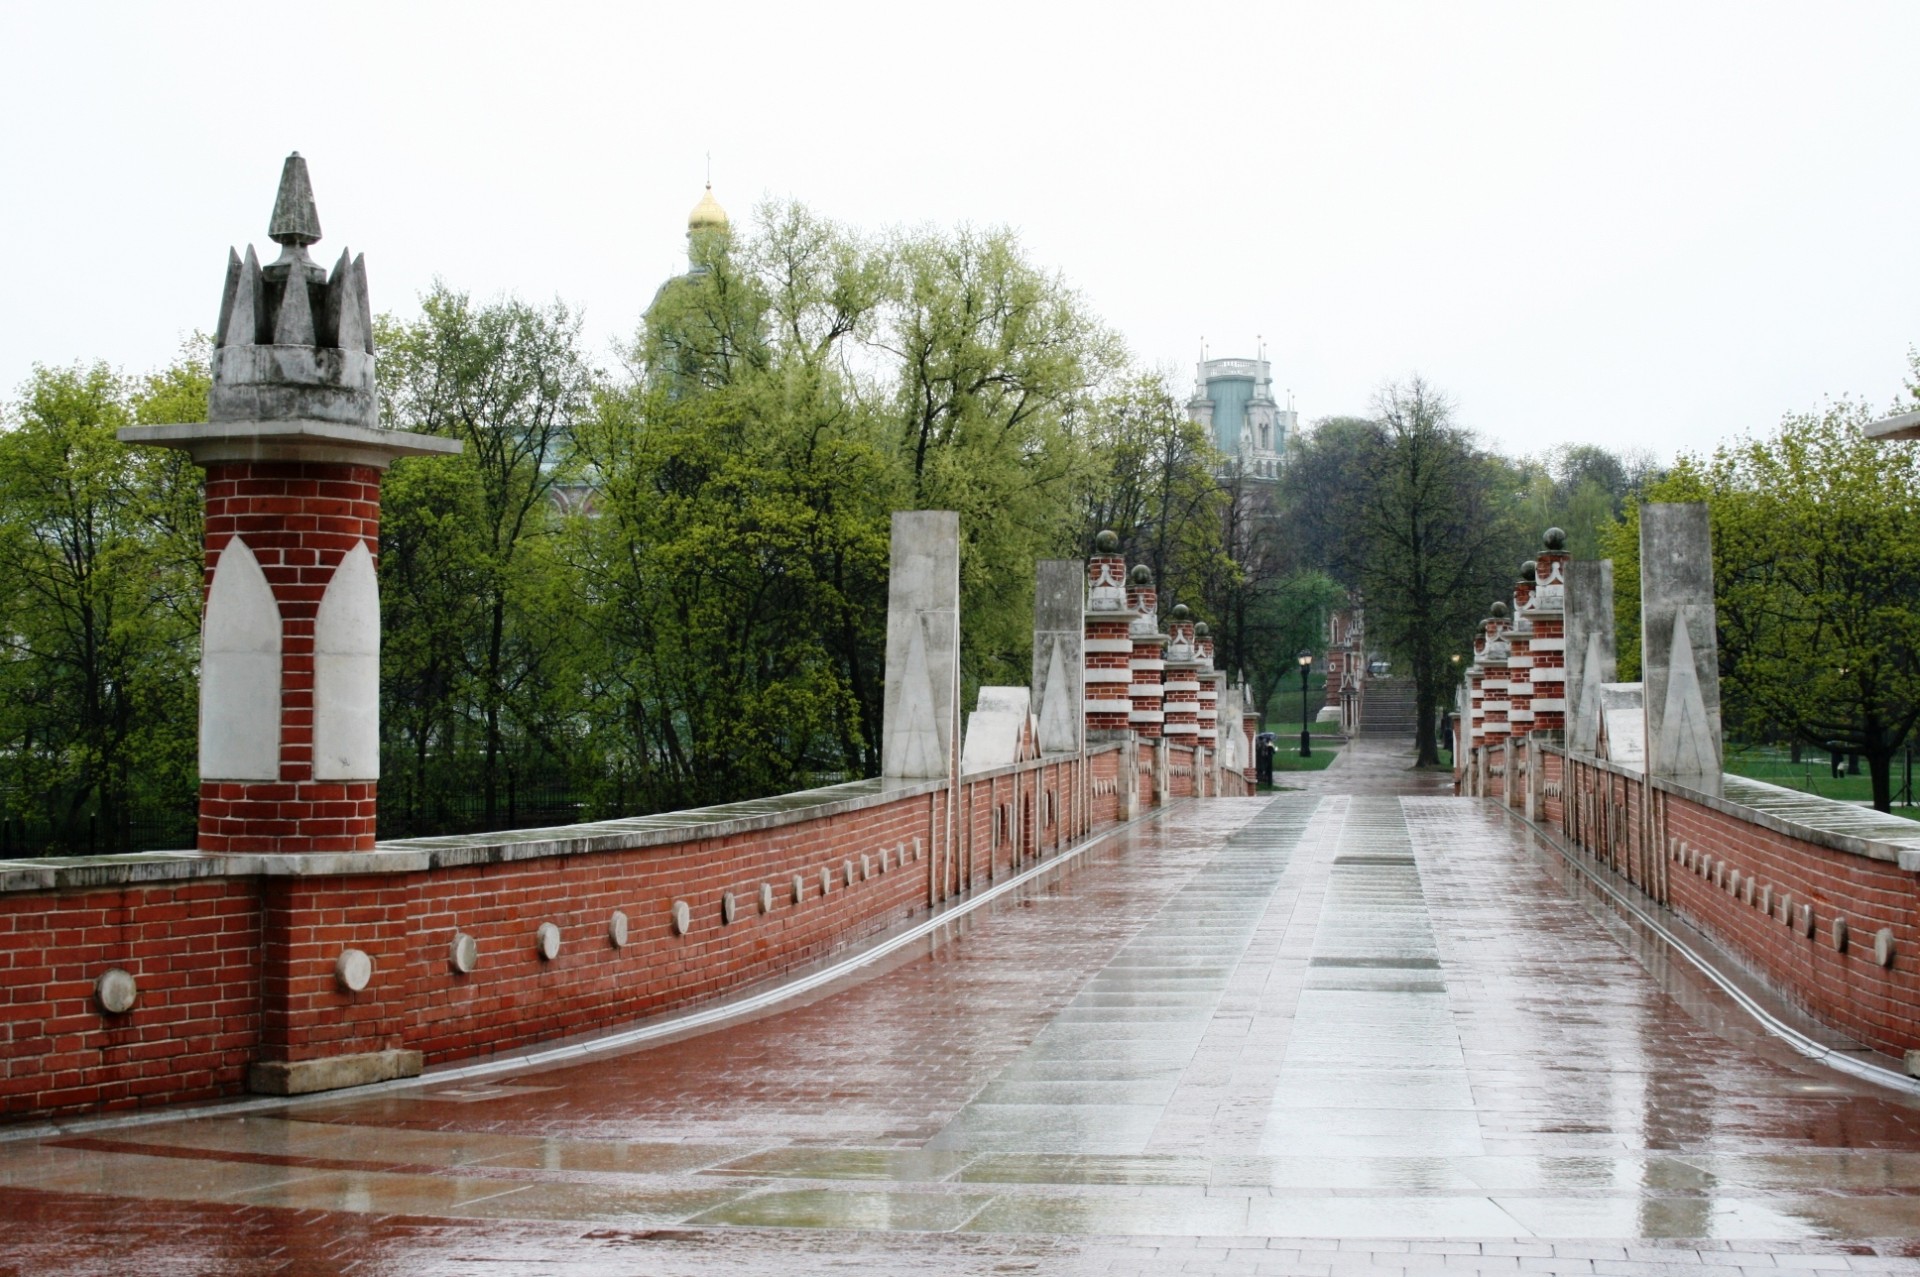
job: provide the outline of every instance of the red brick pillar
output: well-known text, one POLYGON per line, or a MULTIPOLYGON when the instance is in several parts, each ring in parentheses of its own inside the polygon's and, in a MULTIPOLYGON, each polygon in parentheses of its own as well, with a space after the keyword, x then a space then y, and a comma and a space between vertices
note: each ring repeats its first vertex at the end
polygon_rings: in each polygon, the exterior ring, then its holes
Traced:
POLYGON ((1543 539, 1543 548, 1536 560, 1536 585, 1531 602, 1531 637, 1533 730, 1563 735, 1566 728, 1565 643, 1565 572, 1569 556, 1565 549, 1565 533, 1559 528, 1549 528, 1543 539))
POLYGON ((1210 751, 1216 750, 1218 745, 1218 694, 1223 679, 1213 668, 1214 645, 1207 624, 1199 621, 1195 626, 1196 653, 1199 663, 1198 679, 1197 738, 1200 745, 1210 751))
POLYGON ((1483 685, 1485 670, 1481 663, 1486 643, 1486 636, 1484 632, 1475 636, 1473 645, 1474 657, 1468 671, 1469 693, 1469 720, 1466 739, 1468 750, 1485 743, 1483 685))
POLYGON ((1481 684, 1483 745, 1496 746, 1505 742, 1509 734, 1507 711, 1508 677, 1508 609, 1506 603, 1495 603, 1492 614, 1485 622, 1486 643, 1480 660, 1484 675, 1481 684))
POLYGON ((1194 623, 1185 605, 1178 605, 1173 611, 1170 624, 1164 685, 1166 689, 1164 732, 1170 746, 1191 748, 1197 744, 1199 696, 1199 662, 1195 642, 1194 623))
POLYGON ((282 254, 263 267, 253 249, 230 253, 211 360, 207 423, 127 427, 118 434, 127 443, 183 449, 206 471, 205 559, 199 739, 199 848, 217 852, 349 852, 373 848, 379 757, 379 603, 377 577, 381 472, 398 456, 458 453, 458 442, 379 428, 371 309, 363 260, 344 250, 330 273, 307 254, 321 232, 305 161, 295 152, 286 160, 268 231, 282 254))
POLYGON ((362 852, 374 847, 377 803, 379 602, 377 580, 382 472, 397 456, 443 454, 459 450, 454 441, 359 426, 311 421, 235 422, 127 428, 121 434, 128 442, 185 449, 206 470, 198 847, 205 852, 362 852))
POLYGON ((315 622, 324 593, 351 551, 362 546, 375 567, 379 549, 381 469, 375 466, 311 461, 208 461, 205 489, 205 591, 209 599, 224 549, 241 536, 271 590, 281 621, 281 688, 278 777, 258 780, 203 779, 200 785, 198 847, 205 851, 250 852, 360 851, 374 847, 378 777, 317 779, 314 756, 315 622))
POLYGON ((1164 717, 1163 696, 1164 649, 1169 638, 1158 631, 1157 594, 1151 569, 1143 563, 1133 567, 1129 580, 1128 606, 1136 615, 1130 624, 1131 652, 1130 723, 1133 731, 1143 740, 1157 741, 1162 735, 1164 717))
POLYGON ((1130 725, 1133 644, 1129 626, 1136 615, 1127 602, 1126 564, 1119 551, 1118 534, 1104 530, 1096 538, 1095 552, 1088 560, 1089 589, 1085 625, 1084 657, 1086 665, 1084 686, 1086 726, 1090 739, 1112 739, 1126 734, 1130 725))
POLYGON ((1509 636, 1507 716, 1510 736, 1524 740, 1531 732, 1533 724, 1532 696, 1531 623, 1529 607, 1534 589, 1536 566, 1533 560, 1522 563, 1515 588, 1512 629, 1509 636))
POLYGON ((1250 787, 1256 783, 1257 770, 1254 761, 1254 742, 1259 731, 1260 715, 1255 712, 1246 712, 1242 714, 1241 726, 1244 748, 1242 756, 1248 760, 1243 770, 1243 777, 1250 787))

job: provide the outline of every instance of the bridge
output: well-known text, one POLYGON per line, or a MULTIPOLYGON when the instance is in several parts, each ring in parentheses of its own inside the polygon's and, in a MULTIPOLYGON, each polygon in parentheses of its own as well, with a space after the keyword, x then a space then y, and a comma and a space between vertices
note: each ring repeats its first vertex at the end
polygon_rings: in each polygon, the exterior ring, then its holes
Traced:
MULTIPOLYGON (((1207 633, 1104 533, 1086 558, 1037 565, 1032 680, 961 705, 958 518, 935 510, 894 516, 880 776, 756 801, 549 829, 377 842, 379 488, 386 463, 448 446, 376 427, 364 272, 356 261, 275 294, 251 250, 230 264, 208 422, 128 428, 127 443, 185 449, 208 473, 198 848, 185 852, 0 862, 0 1273, 511 1271, 1169 1272, 1534 1271, 1657 1277, 1677 1269, 1920 1269, 1920 844, 1908 823, 1722 776, 1704 507, 1645 507, 1641 684, 1614 683, 1607 565, 1570 562, 1554 533, 1479 629, 1456 702, 1462 742, 1452 774, 1414 769, 1384 693, 1331 768, 1256 789, 1252 705, 1214 661, 1207 633)), ((294 156, 275 235, 300 260, 318 225, 294 156)))
POLYGON ((697 1271, 1367 1273, 1542 1272, 1644 1274, 1826 1268, 1920 1272, 1920 1097, 1831 1069, 1770 1033, 1715 972, 1695 967, 1560 847, 1497 805, 1454 796, 1444 777, 1406 771, 1401 749, 1364 740, 1294 792, 1176 804, 1036 865, 938 923, 875 939, 719 1007, 699 1025, 674 1023, 325 1096, 234 1101, 156 1121, 85 1119, 0 1142, 0 1264, 25 1272, 693 1272, 697 1271))

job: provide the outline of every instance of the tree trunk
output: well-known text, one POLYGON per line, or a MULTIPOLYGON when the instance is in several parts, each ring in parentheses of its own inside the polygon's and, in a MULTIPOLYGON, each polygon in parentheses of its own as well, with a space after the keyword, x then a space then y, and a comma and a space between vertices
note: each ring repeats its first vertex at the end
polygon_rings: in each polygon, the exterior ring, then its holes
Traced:
POLYGON ((1892 795, 1891 778, 1892 751, 1874 747, 1867 750, 1868 768, 1871 776, 1872 804, 1875 811, 1890 812, 1892 795))
POLYGON ((1439 761, 1436 743, 1435 716, 1435 696, 1424 679, 1416 677, 1416 766, 1439 766, 1439 761))

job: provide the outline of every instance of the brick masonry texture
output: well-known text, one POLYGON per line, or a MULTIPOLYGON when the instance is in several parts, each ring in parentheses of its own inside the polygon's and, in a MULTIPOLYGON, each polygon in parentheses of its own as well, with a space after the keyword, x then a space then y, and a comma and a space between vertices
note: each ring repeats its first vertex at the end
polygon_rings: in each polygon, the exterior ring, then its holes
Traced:
POLYGON ((1642 778, 1530 742, 1518 750, 1535 754, 1541 767, 1542 823, 1559 832, 1570 846, 1654 899, 1668 904, 1681 919, 1708 935, 1808 1014, 1893 1057, 1920 1048, 1920 875, 1891 863, 1786 834, 1662 788, 1654 791, 1652 812, 1642 778), (1883 928, 1893 933, 1893 964, 1882 967, 1874 955, 1874 938, 1883 928), (1833 921, 1845 918, 1850 941, 1843 950, 1833 943, 1833 921), (1813 935, 1807 935, 1801 910, 1813 910, 1813 935))
POLYGON ((282 614, 281 775, 275 782, 206 781, 201 784, 198 847, 211 852, 369 850, 375 843, 377 785, 373 782, 313 783, 312 764, 314 622, 324 590, 346 553, 363 543, 378 563, 381 473, 376 467, 320 462, 214 462, 207 465, 204 588, 210 588, 222 551, 235 535, 242 537, 258 561, 282 614))
MULTIPOLYGON (((1118 822, 1124 814, 1119 748, 1076 759, 1045 759, 965 779, 950 823, 945 789, 764 829, 638 849, 553 855, 400 873, 251 874, 139 885, 0 893, 0 956, 6 1013, 0 1044, 0 1116, 11 1119, 128 1108, 241 1093, 248 1066, 408 1048, 439 1065, 623 1024, 650 1014, 692 1006, 791 970, 925 913, 938 902, 981 889, 1118 822), (140 996, 132 1011, 112 1016, 94 1001, 94 980, 115 966, 135 976, 140 996), (334 964, 348 947, 372 958, 372 982, 357 994, 336 983, 334 964), (476 940, 480 961, 469 975, 454 970, 450 948, 460 933, 476 940), (543 922, 558 926, 562 946, 551 961, 539 955, 535 934, 543 922), (627 944, 616 947, 608 929, 616 910, 628 916, 627 944), (675 928, 673 905, 688 904, 687 932, 675 928), (771 887, 771 908, 762 913, 762 884, 771 887)), ((220 802, 299 802, 297 782, 221 787, 220 802)), ((1172 748, 1173 797, 1193 792, 1193 750, 1172 748)), ((1244 778, 1227 777, 1226 793, 1245 792, 1244 778)))

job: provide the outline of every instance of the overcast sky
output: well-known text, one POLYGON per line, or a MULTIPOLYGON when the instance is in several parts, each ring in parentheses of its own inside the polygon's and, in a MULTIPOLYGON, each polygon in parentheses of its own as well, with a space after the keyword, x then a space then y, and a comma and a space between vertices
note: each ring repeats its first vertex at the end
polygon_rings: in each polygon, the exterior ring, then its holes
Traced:
POLYGON ((1146 361, 1178 368, 1184 391, 1203 335, 1214 356, 1249 354, 1261 335, 1303 418, 1364 411, 1381 381, 1418 371, 1456 399, 1460 419, 1509 452, 1586 441, 1654 450, 1700 449, 1846 392, 1884 406, 1901 388, 1909 343, 1920 341, 1920 4, 1337 3, 1216 5, 553 3, 225 5, 8 1, 0 6, 0 237, 10 259, 0 316, 0 394, 10 396, 33 365, 102 358, 133 372, 163 363, 191 330, 212 328, 228 245, 261 245, 283 155, 307 155, 326 237, 314 256, 366 252, 375 308, 407 311, 435 276, 480 295, 560 296, 583 307, 596 350, 629 333, 662 278, 683 266, 685 220, 712 152, 715 195, 738 220, 766 196, 796 197, 830 217, 873 230, 903 223, 1010 224, 1036 260, 1061 271, 1146 361))

